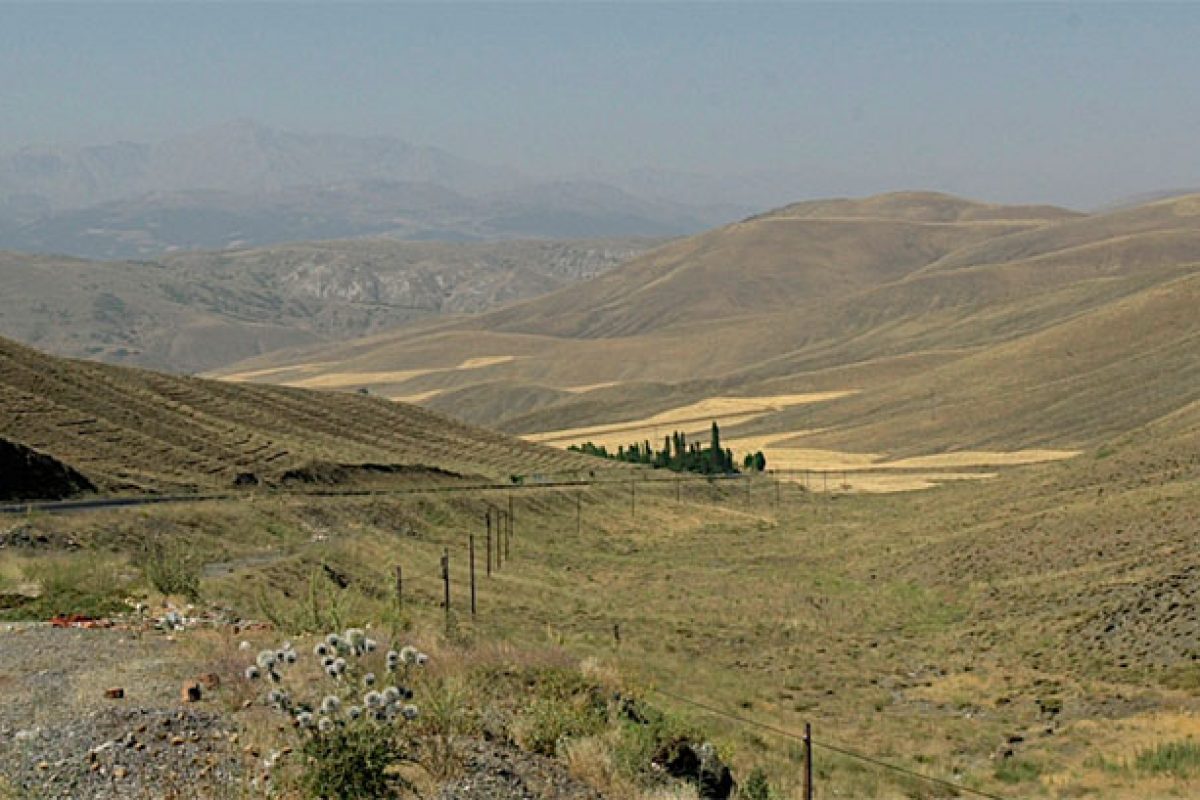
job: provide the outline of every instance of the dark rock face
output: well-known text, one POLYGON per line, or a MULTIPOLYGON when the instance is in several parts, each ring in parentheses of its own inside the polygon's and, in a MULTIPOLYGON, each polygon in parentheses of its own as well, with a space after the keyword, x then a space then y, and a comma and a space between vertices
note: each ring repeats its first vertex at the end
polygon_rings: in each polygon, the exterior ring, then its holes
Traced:
POLYGON ((29 500, 53 500, 62 499, 82 493, 96 491, 94 484, 77 471, 53 458, 4 439, 0 439, 0 501, 29 500))
POLYGON ((653 760, 662 767, 667 774, 675 778, 695 783, 701 800, 727 800, 732 796, 736 786, 728 766, 723 763, 713 747, 706 743, 698 746, 686 741, 680 741, 663 748, 653 760))

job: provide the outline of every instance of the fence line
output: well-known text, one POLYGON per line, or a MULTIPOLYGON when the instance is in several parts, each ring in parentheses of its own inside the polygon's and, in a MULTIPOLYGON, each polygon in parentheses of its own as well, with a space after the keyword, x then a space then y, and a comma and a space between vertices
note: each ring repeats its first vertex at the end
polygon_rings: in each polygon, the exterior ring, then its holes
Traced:
MULTIPOLYGON (((1010 800, 1005 797, 940 778, 923 774, 850 749, 844 746, 818 740, 810 739, 814 747, 823 749, 891 771, 934 784, 953 789, 959 792, 993 800, 1010 800)), ((804 736, 688 698, 660 688, 650 688, 651 691, 666 697, 742 724, 761 729, 792 740, 805 742, 804 736)))
MULTIPOLYGON (((1011 800, 1006 797, 912 770, 838 744, 813 738, 806 723, 806 734, 802 735, 728 711, 658 687, 652 687, 650 691, 675 701, 743 725, 759 729, 804 744, 806 761, 805 785, 807 797, 812 797, 813 784, 811 775, 812 749, 818 748, 917 780, 988 800, 1011 800)), ((495 544, 497 562, 501 556, 501 539, 503 535, 505 552, 510 539, 512 519, 514 514, 512 493, 509 493, 507 512, 487 502, 487 538, 491 546, 493 513, 497 520, 495 544)), ((443 550, 440 575, 404 576, 404 583, 414 581, 423 586, 442 584, 445 592, 443 601, 437 604, 444 606, 449 626, 451 602, 449 578, 449 548, 443 550)), ((472 617, 476 612, 476 599, 474 565, 474 536, 468 533, 471 605, 472 617)), ((575 496, 577 530, 580 523, 580 495, 577 488, 575 496)), ((775 502, 779 503, 779 480, 773 478, 775 502)), ((620 642, 619 623, 614 623, 614 640, 620 642)), ((660 480, 651 482, 676 483, 677 490, 682 480, 660 480)), ((631 481, 631 507, 635 496, 631 481)), ((823 473, 827 481, 828 473, 824 471, 812 471, 823 473)))

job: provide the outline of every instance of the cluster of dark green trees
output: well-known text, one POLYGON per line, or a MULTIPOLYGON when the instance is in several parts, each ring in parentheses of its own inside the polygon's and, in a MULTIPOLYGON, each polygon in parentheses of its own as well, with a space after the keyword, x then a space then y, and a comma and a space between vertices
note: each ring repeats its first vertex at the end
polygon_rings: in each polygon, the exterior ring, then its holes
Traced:
MULTIPOLYGON (((695 442, 689 443, 683 433, 677 431, 665 438, 662 450, 654 450, 648 440, 619 447, 614 454, 602 445, 598 446, 590 442, 579 445, 570 445, 569 450, 604 458, 668 469, 679 472, 686 471, 704 474, 725 474, 739 472, 731 449, 721 447, 719 427, 714 420, 711 427, 711 438, 708 447, 703 447, 695 442)), ((760 450, 743 458, 742 468, 748 471, 762 471, 766 466, 766 459, 760 450)))

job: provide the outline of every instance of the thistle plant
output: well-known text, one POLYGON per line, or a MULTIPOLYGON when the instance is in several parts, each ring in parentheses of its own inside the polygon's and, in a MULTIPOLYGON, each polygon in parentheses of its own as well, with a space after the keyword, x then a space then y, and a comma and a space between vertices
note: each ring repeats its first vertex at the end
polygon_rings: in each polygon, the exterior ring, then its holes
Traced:
POLYGON ((305 757, 300 778, 313 797, 338 798, 382 796, 379 792, 393 786, 400 779, 386 768, 407 757, 403 748, 403 727, 419 718, 420 712, 409 684, 414 672, 428 663, 428 656, 410 645, 376 656, 381 646, 360 627, 339 632, 331 632, 313 645, 310 657, 301 655, 290 641, 260 652, 244 673, 248 681, 265 680, 288 687, 291 692, 278 685, 263 692, 262 701, 265 707, 288 718, 301 740, 305 757))

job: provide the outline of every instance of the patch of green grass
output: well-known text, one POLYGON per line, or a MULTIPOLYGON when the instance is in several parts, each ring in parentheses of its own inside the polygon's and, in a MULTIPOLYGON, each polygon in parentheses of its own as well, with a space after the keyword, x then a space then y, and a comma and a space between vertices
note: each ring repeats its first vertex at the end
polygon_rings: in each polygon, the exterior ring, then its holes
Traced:
POLYGON ((995 768, 994 777, 1003 783, 1014 784, 1036 781, 1042 773, 1043 769, 1041 765, 1034 761, 1022 758, 1011 758, 1001 761, 995 768))
POLYGON ((1137 752, 1134 763, 1136 768, 1143 773, 1154 774, 1165 774, 1180 778, 1188 778, 1200 772, 1200 744, 1190 740, 1181 740, 1162 744, 1137 752))
POLYGON ((94 617, 102 617, 127 610, 124 600, 133 589, 133 580, 124 561, 111 557, 101 557, 94 553, 81 553, 63 556, 41 556, 30 559, 21 567, 24 579, 39 586, 38 596, 0 612, 0 616, 9 619, 47 619, 57 614, 76 614, 94 617))

